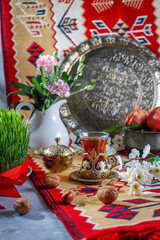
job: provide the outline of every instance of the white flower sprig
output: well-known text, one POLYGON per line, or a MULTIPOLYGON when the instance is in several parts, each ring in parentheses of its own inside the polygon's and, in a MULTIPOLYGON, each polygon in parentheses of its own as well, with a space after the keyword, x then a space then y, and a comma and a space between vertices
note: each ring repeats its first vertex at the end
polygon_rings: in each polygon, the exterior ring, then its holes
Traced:
POLYGON ((117 159, 118 159, 119 165, 116 169, 120 170, 122 169, 122 165, 128 164, 127 170, 124 172, 119 172, 119 177, 123 180, 127 182, 130 187, 129 192, 130 195, 142 195, 144 189, 145 189, 146 185, 150 185, 153 179, 160 179, 160 161, 156 161, 152 165, 151 162, 147 162, 146 159, 150 157, 154 157, 156 156, 150 153, 150 149, 151 149, 149 144, 144 147, 142 155, 140 155, 140 151, 135 148, 133 148, 129 154, 129 160, 123 163, 122 164, 122 160, 121 156, 115 154, 119 151, 124 149, 123 141, 123 137, 120 135, 115 135, 113 139, 109 137, 107 142, 106 149, 105 151, 106 155, 116 155, 117 159))
MULTIPOLYGON (((141 158, 140 156, 140 152, 136 149, 132 149, 130 154, 129 155, 129 162, 134 161, 131 163, 134 163, 134 166, 128 167, 127 168, 126 172, 123 172, 119 173, 119 175, 123 180, 128 182, 128 185, 130 185, 129 194, 132 195, 142 195, 143 189, 147 186, 145 185, 150 185, 153 179, 160 179, 160 161, 157 161, 152 164, 143 159, 145 159, 148 158, 150 153, 150 146, 149 144, 143 149, 143 153, 141 158), (141 160, 141 164, 139 161, 136 160, 141 160)), ((126 161, 125 165, 127 163, 126 161)))
POLYGON ((123 141, 123 137, 120 135, 115 135, 113 139, 110 138, 112 137, 108 137, 106 147, 106 155, 113 154, 113 155, 117 153, 117 151, 123 150, 124 148, 123 141))

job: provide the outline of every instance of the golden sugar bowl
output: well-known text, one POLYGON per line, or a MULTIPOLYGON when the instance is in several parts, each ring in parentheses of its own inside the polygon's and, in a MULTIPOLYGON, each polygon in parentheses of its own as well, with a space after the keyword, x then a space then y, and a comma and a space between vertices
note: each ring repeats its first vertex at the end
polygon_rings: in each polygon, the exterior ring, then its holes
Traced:
POLYGON ((45 166, 50 172, 55 173, 59 173, 69 169, 71 166, 73 161, 73 157, 78 154, 82 152, 83 151, 74 147, 70 147, 62 145, 59 144, 60 138, 56 138, 55 141, 56 141, 56 145, 51 145, 51 146, 47 148, 43 148, 43 147, 37 150, 34 150, 34 153, 38 155, 43 157, 43 162, 45 166))

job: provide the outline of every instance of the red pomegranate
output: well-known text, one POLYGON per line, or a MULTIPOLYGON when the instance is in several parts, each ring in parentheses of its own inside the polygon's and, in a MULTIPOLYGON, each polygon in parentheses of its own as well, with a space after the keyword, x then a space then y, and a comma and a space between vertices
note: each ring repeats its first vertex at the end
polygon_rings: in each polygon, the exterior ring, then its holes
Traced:
POLYGON ((154 108, 150 111, 146 121, 148 126, 151 130, 155 132, 159 130, 160 128, 160 107, 156 107, 154 108))
POLYGON ((126 125, 137 124, 141 127, 144 127, 146 124, 146 120, 148 116, 148 112, 147 111, 140 108, 136 106, 134 110, 128 114, 128 115, 125 121, 126 125))

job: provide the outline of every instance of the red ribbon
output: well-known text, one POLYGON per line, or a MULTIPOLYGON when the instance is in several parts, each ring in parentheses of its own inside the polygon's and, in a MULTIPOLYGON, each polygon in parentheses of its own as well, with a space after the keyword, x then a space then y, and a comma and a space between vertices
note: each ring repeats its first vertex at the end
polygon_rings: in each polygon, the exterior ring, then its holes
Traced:
POLYGON ((1 205, 0 204, 0 209, 5 209, 5 207, 1 205))
POLYGON ((27 181, 28 177, 27 178, 26 174, 28 171, 28 157, 27 160, 23 163, 16 167, 2 173, 0 173, 0 194, 1 194, 8 197, 21 197, 18 191, 14 185, 16 185, 20 186, 24 184, 27 181))

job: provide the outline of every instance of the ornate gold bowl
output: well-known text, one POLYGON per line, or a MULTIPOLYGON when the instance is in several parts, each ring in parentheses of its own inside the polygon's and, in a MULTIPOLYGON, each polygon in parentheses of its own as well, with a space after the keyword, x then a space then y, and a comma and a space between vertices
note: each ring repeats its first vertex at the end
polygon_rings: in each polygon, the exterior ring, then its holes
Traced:
POLYGON ((50 172, 57 173, 62 172, 68 170, 71 166, 73 161, 73 157, 78 154, 82 152, 82 150, 80 150, 74 147, 67 147, 69 146, 59 145, 60 138, 55 139, 57 145, 51 145, 50 147, 46 148, 41 148, 37 150, 34 150, 34 153, 43 158, 43 162, 45 166, 50 172))

